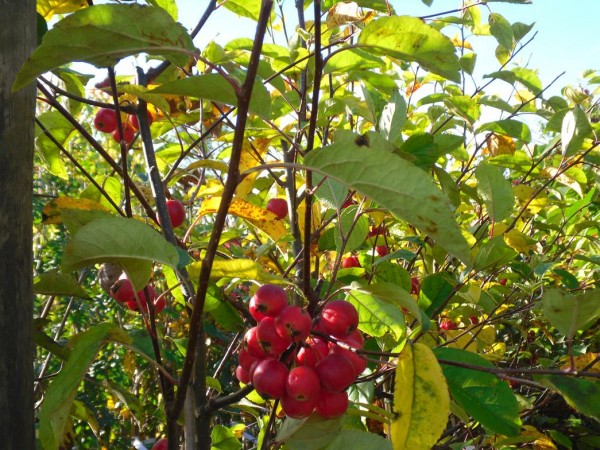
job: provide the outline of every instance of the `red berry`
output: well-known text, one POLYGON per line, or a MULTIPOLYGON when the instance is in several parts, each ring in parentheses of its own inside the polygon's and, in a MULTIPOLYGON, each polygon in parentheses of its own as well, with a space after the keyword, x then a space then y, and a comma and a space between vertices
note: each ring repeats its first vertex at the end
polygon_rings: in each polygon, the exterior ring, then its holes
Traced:
POLYGON ((275 319, 275 327, 277 331, 281 336, 292 340, 296 342, 302 341, 306 339, 310 333, 312 322, 311 316, 303 309, 298 306, 291 305, 286 307, 285 307, 275 319))
MULTIPOLYGON (((135 130, 139 130, 139 124, 137 116, 134 114, 128 116, 128 120, 127 121, 131 127, 135 130)), ((154 118, 153 114, 149 111, 147 111, 148 122, 150 126, 153 122, 154 118)))
POLYGON ((314 368, 318 362, 328 355, 329 349, 326 341, 319 338, 310 336, 305 342, 298 352, 295 359, 297 364, 314 368))
POLYGON ((276 359, 269 358, 259 362, 254 371, 252 377, 252 381, 257 392, 264 398, 278 399, 285 395, 286 389, 286 381, 288 374, 288 370, 286 366, 276 359))
POLYGON ((276 198, 271 198, 266 205, 266 209, 276 215, 277 219, 282 219, 288 215, 288 207, 286 199, 276 198))
POLYGON ((320 378, 321 386, 327 390, 336 391, 342 391, 348 387, 355 380, 355 369, 351 361, 339 354, 329 354, 315 366, 315 370, 320 378))
MULTIPOLYGON (((129 144, 134 140, 135 136, 135 131, 132 127, 127 124, 123 124, 123 139, 126 144, 129 144)), ((118 129, 116 129, 112 132, 113 138, 117 143, 121 143, 121 135, 118 129)))
POLYGON ((386 235, 387 233, 387 228, 382 224, 380 225, 375 227, 375 226, 372 227, 367 236, 370 237, 376 237, 382 235, 386 235))
POLYGON ((386 245, 380 245, 382 246, 377 246, 375 247, 376 253, 380 256, 384 256, 388 254, 389 254, 389 247, 386 245))
POLYGON ((281 405, 283 410, 287 416, 296 419, 302 419, 307 417, 311 415, 315 408, 317 401, 317 397, 306 401, 300 401, 293 398, 285 394, 281 399, 281 405))
POLYGON ((357 256, 352 255, 352 256, 347 257, 342 260, 342 267, 344 268, 348 268, 361 267, 361 265, 359 261, 357 256))
POLYGON ((353 199, 350 196, 349 198, 345 200, 345 202, 341 205, 341 209, 344 209, 349 207, 349 206, 357 204, 357 202, 353 199))
POLYGON ((317 397, 321 388, 319 377, 314 369, 304 366, 298 366, 291 370, 288 375, 286 382, 286 395, 299 401, 308 401, 317 397))
POLYGON ((440 328, 444 330, 453 330, 457 329, 457 324, 448 319, 442 319, 440 322, 440 328))
POLYGON ((282 353, 289 347, 292 342, 291 336, 283 336, 277 331, 274 317, 266 317, 257 325, 257 336, 261 346, 267 355, 275 357, 279 356, 282 353))
POLYGON ((342 300, 338 300, 328 303, 321 312, 321 317, 319 322, 320 326, 329 335, 340 338, 348 335, 358 327, 359 317, 356 308, 349 302, 342 300))
POLYGON ((261 346, 257 334, 257 327, 252 327, 246 331, 244 338, 245 347, 250 354, 255 357, 259 359, 266 358, 267 355, 261 346))
POLYGON ((173 228, 177 228, 184 223, 186 216, 185 206, 179 200, 173 199, 169 199, 171 200, 167 200, 166 204, 168 212, 171 222, 173 228))
POLYGON ((246 369, 240 365, 238 365, 235 373, 236 377, 240 382, 244 384, 248 384, 251 382, 251 378, 247 369, 246 369))
POLYGON ((250 353, 247 348, 241 348, 238 354, 238 361, 239 365, 243 367, 244 369, 249 370, 253 363, 257 361, 259 359, 258 358, 250 353))
MULTIPOLYGON (((147 286, 149 297, 153 303, 154 307, 154 315, 158 314, 165 308, 166 304, 165 298, 161 297, 157 298, 154 288, 150 285, 147 286)), ((146 314, 149 314, 149 310, 148 305, 145 289, 142 289, 137 293, 140 303, 144 310, 146 314)), ((138 311, 139 307, 138 303, 135 298, 125 301, 127 308, 133 311, 138 311)))
POLYGON ((416 277, 411 277, 411 289, 410 293, 412 294, 419 295, 420 291, 420 282, 418 278, 416 277))
POLYGON ((355 378, 361 374, 365 369, 367 365, 367 362, 365 358, 348 349, 342 347, 338 345, 333 345, 330 349, 330 354, 338 354, 343 356, 347 358, 352 364, 354 368, 355 378))
POLYGON ((503 286, 505 286, 507 282, 507 279, 505 278, 503 278, 499 280, 499 284, 503 286))
POLYGON ((331 419, 343 415, 346 411, 348 407, 348 396, 346 392, 339 392, 322 390, 317 401, 315 412, 327 419, 331 419))
POLYGON ((470 318, 469 316, 469 322, 470 320, 471 324, 475 325, 479 323, 479 318, 475 316, 471 316, 470 318))
POLYGON ((277 285, 269 284, 265 284, 259 288, 251 299, 249 305, 249 309, 252 316, 259 322, 266 316, 275 317, 288 305, 288 298, 284 289, 277 285))
POLYGON ((151 450, 168 450, 168 439, 164 438, 159 440, 153 445, 153 446, 151 450))
POLYGON ((121 303, 124 303, 131 300, 134 300, 135 298, 133 286, 127 276, 123 273, 117 281, 111 286, 109 294, 114 299, 121 303))
POLYGON ((94 125, 96 129, 104 133, 111 133, 117 129, 117 120, 116 111, 112 109, 104 108, 100 108, 97 112, 94 118, 94 125))

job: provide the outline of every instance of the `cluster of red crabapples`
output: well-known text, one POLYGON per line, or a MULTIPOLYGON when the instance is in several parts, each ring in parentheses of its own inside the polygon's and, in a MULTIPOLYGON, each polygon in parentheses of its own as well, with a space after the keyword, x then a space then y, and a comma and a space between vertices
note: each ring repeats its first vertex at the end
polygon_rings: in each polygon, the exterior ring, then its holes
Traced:
MULTIPOLYGON (((116 142, 121 142, 121 134, 118 129, 117 114, 114 109, 104 108, 100 108, 97 112, 94 118, 94 125, 97 130, 104 133, 111 133, 116 142)), ((122 138, 128 145, 132 142, 135 136, 136 131, 139 130, 139 123, 136 115, 128 115, 126 120, 122 124, 123 134, 122 138)), ((153 122, 153 115, 148 111, 148 120, 150 124, 153 122)))
POLYGON ((154 313, 158 314, 165 308, 166 304, 165 298, 161 296, 157 297, 156 293, 152 285, 148 285, 143 289, 137 292, 137 296, 139 300, 139 304, 134 292, 133 285, 124 273, 119 278, 110 288, 109 295, 119 303, 124 306, 133 311, 139 311, 139 306, 140 304, 145 312, 149 314, 148 299, 150 299, 154 307, 154 313))
POLYGON ((289 417, 299 419, 307 417, 314 412, 327 419, 343 415, 348 407, 348 396, 346 390, 364 370, 368 362, 354 350, 362 349, 364 341, 358 328, 358 312, 352 304, 342 300, 331 301, 324 306, 314 322, 308 312, 298 306, 288 304, 287 294, 280 286, 267 284, 260 287, 251 299, 249 305, 250 314, 257 320, 258 325, 248 330, 245 335, 243 345, 239 351, 236 375, 239 381, 246 384, 251 382, 258 393, 265 399, 279 399, 284 413, 289 417))

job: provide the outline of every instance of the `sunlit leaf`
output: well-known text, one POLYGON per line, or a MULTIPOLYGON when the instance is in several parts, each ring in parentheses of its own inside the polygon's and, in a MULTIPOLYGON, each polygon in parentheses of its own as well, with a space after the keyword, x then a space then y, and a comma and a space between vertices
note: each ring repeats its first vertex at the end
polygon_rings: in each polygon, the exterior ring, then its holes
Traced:
POLYGON ((348 187, 372 198, 379 204, 431 236, 441 246, 470 266, 471 260, 470 250, 453 216, 452 210, 445 196, 435 185, 431 177, 410 162, 380 148, 371 148, 353 143, 345 143, 314 150, 306 157, 304 162, 308 167, 347 185, 348 187))
POLYGON ((36 294, 47 295, 72 296, 87 299, 91 298, 90 297, 86 290, 81 287, 74 276, 70 274, 65 274, 61 273, 56 270, 52 270, 38 275, 35 277, 34 284, 34 291, 36 294))
MULTIPOLYGON (((213 279, 228 278, 239 278, 243 280, 253 280, 261 282, 275 282, 286 283, 286 281, 267 272, 261 263, 248 259, 231 259, 229 260, 215 260, 212 267, 211 276, 213 279)), ((192 262, 188 267, 188 272, 192 280, 197 280, 199 276, 201 267, 201 261, 192 262)))
MULTIPOLYGON (((257 139, 252 142, 246 140, 243 145, 242 150, 239 168, 240 173, 244 173, 249 169, 257 166, 263 163, 262 159, 266 152, 268 147, 267 145, 269 141, 266 139, 257 139)), ((252 189, 255 180, 259 173, 255 171, 244 176, 236 188, 235 193, 236 197, 243 199, 249 194, 252 189)))
POLYGON ((492 122, 486 123, 478 127, 477 132, 491 131, 500 135, 505 135, 522 141, 527 143, 531 141, 531 131, 527 125, 519 121, 512 119, 505 119, 492 122))
POLYGON ((459 65, 458 58, 455 53, 455 48, 450 39, 434 28, 426 24, 417 17, 403 16, 393 16, 380 18, 368 24, 361 33, 358 41, 359 45, 373 48, 382 54, 408 61, 413 61, 422 65, 425 69, 456 82, 460 82, 459 65))
POLYGON ((399 303, 386 302, 367 292, 362 292, 359 290, 354 290, 349 292, 346 300, 355 306, 359 315, 359 329, 368 334, 377 337, 382 337, 387 333, 391 333, 397 342, 403 338, 406 333, 406 326, 404 322, 404 315, 401 310, 399 303))
POLYGON ((50 20, 55 14, 67 14, 86 7, 90 4, 85 0, 36 0, 36 6, 37 12, 43 16, 45 20, 50 20))
POLYGON ((495 222, 504 220, 511 214, 515 201, 511 183, 504 178, 503 171, 499 168, 482 162, 475 171, 475 176, 478 181, 477 189, 484 201, 490 218, 495 222))
POLYGON ((413 345, 406 345, 398 358, 395 374, 395 381, 393 409, 395 416, 391 426, 390 435, 394 450, 430 450, 437 441, 446 427, 450 408, 450 402, 447 383, 437 359, 429 347, 423 344, 418 343, 413 345))
POLYGON ((354 250, 361 246, 366 239, 369 229, 369 223, 368 219, 364 214, 356 218, 357 210, 357 206, 350 206, 342 211, 339 222, 335 227, 336 232, 334 234, 337 251, 341 251, 343 244, 346 244, 344 248, 346 252, 354 250))
POLYGON ((44 224, 58 224, 63 222, 62 214, 63 210, 98 211, 106 214, 108 211, 103 205, 95 201, 85 198, 79 199, 63 196, 55 199, 45 205, 42 210, 42 220, 44 224))
POLYGON ((444 364, 443 360, 490 368, 494 366, 482 357, 464 350, 445 348, 436 348, 433 353, 441 360, 443 372, 447 380, 453 399, 469 414, 487 428, 495 433, 510 436, 518 435, 521 428, 521 420, 519 414, 519 404, 513 392, 507 383, 491 373, 444 364))
POLYGON ((38 76, 50 70, 71 62, 87 62, 99 67, 107 67, 113 65, 121 58, 140 53, 145 53, 163 55, 179 65, 185 64, 194 48, 193 42, 183 26, 175 22, 164 9, 137 5, 113 4, 97 5, 77 11, 61 20, 45 34, 41 45, 33 52, 19 72, 13 86, 13 90, 18 90, 31 82, 38 76))
MULTIPOLYGON (((36 127, 36 148, 40 153, 49 171, 53 174, 63 179, 68 179, 68 174, 61 156, 61 151, 54 141, 39 128, 36 127)), ((37 118, 57 142, 64 147, 68 147, 69 138, 74 130, 73 125, 57 111, 49 111, 39 115, 37 118)))
POLYGON ((562 151, 563 157, 567 157, 576 153, 580 150, 585 138, 591 136, 592 128, 586 115, 582 108, 578 105, 566 113, 562 123, 561 138, 562 151))
POLYGON ((564 335, 571 339, 577 331, 585 330, 595 323, 600 315, 600 295, 597 290, 592 290, 576 295, 570 295, 556 289, 549 289, 543 295, 541 301, 544 314, 549 321, 564 335))
POLYGON ((71 352, 65 364, 45 392, 40 412, 39 423, 39 437, 42 448, 50 450, 58 449, 64 435, 67 422, 77 391, 82 380, 100 349, 109 342, 129 343, 132 339, 121 329, 116 327, 112 324, 102 324, 94 327, 74 337, 70 342, 71 352))

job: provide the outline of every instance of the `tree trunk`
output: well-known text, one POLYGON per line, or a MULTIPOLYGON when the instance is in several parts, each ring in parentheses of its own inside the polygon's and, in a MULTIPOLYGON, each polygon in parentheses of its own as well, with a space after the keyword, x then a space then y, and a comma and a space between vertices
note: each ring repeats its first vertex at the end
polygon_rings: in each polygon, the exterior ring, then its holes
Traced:
POLYGON ((33 393, 33 361, 32 320, 33 300, 32 277, 32 193, 35 103, 35 85, 11 94, 11 86, 18 71, 37 43, 35 0, 0 0, 0 96, 0 429, 0 447, 7 450, 35 449, 33 393))

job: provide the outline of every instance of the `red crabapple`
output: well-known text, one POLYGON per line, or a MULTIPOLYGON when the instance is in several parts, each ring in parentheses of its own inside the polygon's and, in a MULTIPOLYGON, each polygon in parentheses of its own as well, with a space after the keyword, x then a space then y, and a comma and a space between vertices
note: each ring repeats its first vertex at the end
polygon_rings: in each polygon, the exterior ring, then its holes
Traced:
POLYGON ((275 317, 288 305, 288 298, 284 289, 277 285, 271 284, 265 284, 259 288, 249 302, 249 309, 252 316, 259 322, 266 316, 275 317))
POLYGON ((325 305, 321 312, 321 318, 319 322, 320 327, 329 335, 340 338, 346 336, 358 328, 359 317, 356 308, 349 302, 342 300, 335 300, 325 305))
POLYGON ((377 246, 375 247, 376 253, 380 256, 384 256, 388 254, 389 254, 389 247, 386 245, 380 245, 382 246, 377 246))
POLYGON ((340 392, 324 390, 321 390, 317 402, 315 409, 315 412, 322 416, 323 418, 330 419, 343 415, 346 411, 348 407, 348 396, 346 392, 340 392))
POLYGON ((267 357, 267 355, 261 346, 257 334, 257 327, 252 327, 246 331, 244 338, 246 350, 253 356, 260 359, 267 357))
POLYGON ((457 324, 452 321, 449 319, 442 319, 440 322, 440 328, 444 330, 453 330, 457 329, 457 324))
MULTIPOLYGON (((130 126, 135 130, 139 130, 139 124, 138 120, 137 115, 133 114, 128 116, 128 120, 127 121, 130 126)), ((150 125, 154 122, 154 118, 153 114, 149 111, 147 111, 148 123, 150 125)))
POLYGON ((267 355, 275 357, 279 356, 282 353, 289 347, 292 342, 291 336, 283 336, 277 331, 275 323, 276 319, 272 317, 266 317, 257 325, 257 335, 259 343, 267 355))
POLYGON ((111 133, 117 129, 117 120, 116 111, 112 109, 104 108, 100 108, 97 112, 94 118, 94 125, 96 129, 104 133, 111 133))
POLYGON ((240 382, 244 384, 248 384, 251 382, 251 378, 247 369, 246 369, 240 365, 238 365, 235 373, 236 377, 240 382))
POLYGON ((311 316, 303 309, 298 306, 291 305, 286 307, 285 307, 275 319, 275 327, 278 333, 283 337, 288 338, 296 342, 302 341, 307 338, 310 333, 312 322, 311 316))
POLYGON ((302 419, 307 417, 311 415, 315 408, 317 401, 317 397, 306 401, 300 401, 293 398, 285 394, 281 399, 281 405, 283 410, 287 416, 296 419, 302 419))
POLYGON ((299 401, 307 401, 317 397, 321 388, 319 377, 314 369, 304 366, 298 366, 289 371, 286 381, 286 390, 287 396, 291 397, 299 401))
POLYGON ((342 268, 348 268, 361 267, 361 265, 359 261, 357 256, 353 255, 348 257, 347 257, 342 260, 342 268))
POLYGON ((319 376, 322 387, 328 390, 335 391, 342 391, 352 384, 355 378, 355 368, 351 361, 344 356, 337 354, 329 354, 316 365, 315 370, 319 376))
POLYGON ((295 359, 297 364, 314 368, 318 362, 326 356, 328 355, 329 349, 326 341, 316 337, 309 336, 297 353, 295 359))
POLYGON ((254 369, 252 377, 252 381, 257 392, 264 398, 278 399, 285 395, 286 389, 286 381, 288 374, 288 368, 281 362, 272 358, 267 358, 259 363, 254 369))
POLYGON ((167 209, 171 222, 173 228, 177 228, 184 223, 186 215, 185 207, 181 201, 175 199, 167 200, 166 205, 167 209))
MULTIPOLYGON (((126 144, 130 144, 134 139, 135 137, 135 131, 131 126, 127 124, 123 124, 123 139, 126 144)), ((121 139, 121 134, 118 129, 115 129, 112 134, 113 135, 113 139, 118 143, 120 143, 121 139)))
POLYGON ((286 199, 277 198, 273 198, 268 201, 265 209, 271 212, 280 220, 288 215, 288 207, 286 199))
POLYGON ((151 450, 168 450, 168 439, 164 438, 163 438, 159 440, 153 445, 153 446, 151 450))

